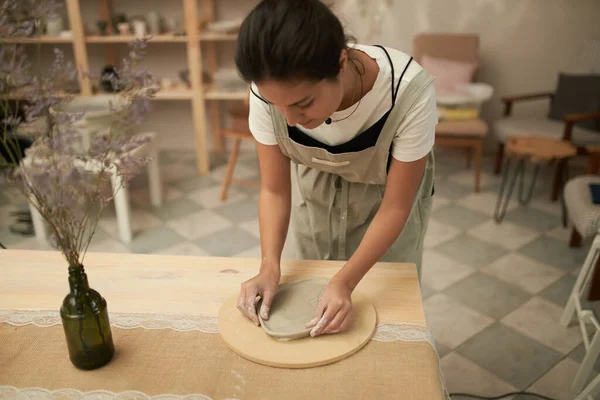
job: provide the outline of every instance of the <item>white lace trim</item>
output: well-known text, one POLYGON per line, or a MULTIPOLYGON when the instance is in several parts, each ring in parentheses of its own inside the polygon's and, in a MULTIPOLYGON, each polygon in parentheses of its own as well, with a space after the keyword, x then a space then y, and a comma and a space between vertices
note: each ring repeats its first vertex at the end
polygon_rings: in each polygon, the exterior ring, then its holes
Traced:
POLYGON ((403 323, 401 324, 381 324, 376 327, 376 330, 372 340, 383 342, 406 341, 412 342, 421 341, 428 341, 435 349, 435 343, 432 334, 426 326, 415 324, 403 323))
MULTIPOLYGON (((110 313, 109 317, 111 325, 123 329, 132 329, 141 328, 154 330, 169 329, 177 331, 199 331, 205 333, 218 333, 217 318, 212 317, 185 315, 144 314, 138 313, 110 313)), ((433 338, 428 328, 422 325, 402 323, 404 324, 382 324, 377 326, 372 340, 383 342, 406 341, 426 341, 435 347, 433 338)), ((0 310, 0 322, 15 326, 34 325, 40 327, 49 327, 62 324, 59 312, 51 310, 0 310)))
MULTIPOLYGON (((0 386, 0 398, 5 399, 25 399, 29 400, 44 399, 58 399, 63 400, 67 399, 78 400, 106 400, 110 399, 119 400, 214 400, 204 394, 193 394, 183 395, 165 394, 150 396, 142 392, 136 391, 126 391, 118 393, 102 390, 97 390, 88 392, 84 392, 74 389, 61 389, 52 391, 40 388, 27 388, 21 389, 10 386, 0 386)), ((223 400, 240 400, 236 398, 227 398, 223 400)))
MULTIPOLYGON (((117 393, 104 390, 97 390, 88 392, 84 392, 74 389, 61 389, 52 391, 40 388, 27 388, 21 389, 10 386, 0 386, 0 398, 7 399, 25 399, 29 400, 40 399, 66 399, 103 400, 107 399, 126 400, 207 400, 212 400, 211 398, 202 394, 177 395, 171 394, 163 394, 154 396, 150 396, 142 392, 136 391, 128 391, 117 393)), ((224 399, 227 400, 238 400, 236 399, 224 399)))
MULTIPOLYGON (((218 333, 216 318, 211 317, 188 315, 171 315, 131 313, 109 313, 110 325, 123 329, 131 329, 142 328, 152 330, 170 329, 183 332, 190 331, 200 331, 206 333, 218 333)), ((49 327, 62 324, 59 311, 43 310, 0 310, 0 323, 5 323, 16 326, 34 325, 40 327, 49 327)))

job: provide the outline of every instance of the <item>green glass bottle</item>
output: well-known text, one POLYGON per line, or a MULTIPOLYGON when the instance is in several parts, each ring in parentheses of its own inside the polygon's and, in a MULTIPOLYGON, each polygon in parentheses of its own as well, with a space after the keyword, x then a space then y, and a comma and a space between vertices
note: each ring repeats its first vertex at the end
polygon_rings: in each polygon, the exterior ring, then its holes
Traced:
POLYGON ((87 276, 82 265, 69 266, 69 280, 70 292, 64 299, 60 312, 69 352, 71 362, 79 369, 88 370, 99 368, 107 364, 112 358, 114 354, 114 348, 106 301, 98 292, 89 287, 87 276))

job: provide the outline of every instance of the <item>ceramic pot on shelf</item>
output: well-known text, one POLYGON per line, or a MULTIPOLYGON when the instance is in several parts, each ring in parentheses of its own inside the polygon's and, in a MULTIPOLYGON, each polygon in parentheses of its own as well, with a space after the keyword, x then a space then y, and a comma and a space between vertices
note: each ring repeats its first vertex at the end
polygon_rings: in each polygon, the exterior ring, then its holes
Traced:
POLYGON ((118 14, 112 18, 113 31, 115 34, 119 32, 119 24, 128 22, 126 14, 122 13, 118 14))
POLYGON ((120 35, 125 36, 131 35, 131 31, 130 24, 127 22, 120 22, 122 23, 118 23, 118 27, 119 33, 120 35))
POLYGON ((156 11, 152 11, 147 14, 146 18, 148 23, 149 30, 152 35, 158 35, 162 33, 161 24, 161 20, 159 15, 156 11))
POLYGON ((108 26, 108 25, 107 21, 102 20, 98 20, 100 21, 97 21, 97 26, 99 35, 103 36, 107 35, 108 31, 107 32, 108 26))
POLYGON ((46 31, 47 35, 52 36, 59 36, 64 29, 64 26, 63 19, 60 15, 56 14, 55 15, 49 16, 49 17, 46 21, 46 31))
POLYGON ((147 30, 146 21, 140 19, 136 19, 132 21, 133 30, 135 38, 141 39, 145 38, 147 35, 147 30))
POLYGON ((179 23, 178 19, 174 16, 168 16, 165 21, 165 27, 168 33, 174 34, 178 32, 179 30, 179 23))

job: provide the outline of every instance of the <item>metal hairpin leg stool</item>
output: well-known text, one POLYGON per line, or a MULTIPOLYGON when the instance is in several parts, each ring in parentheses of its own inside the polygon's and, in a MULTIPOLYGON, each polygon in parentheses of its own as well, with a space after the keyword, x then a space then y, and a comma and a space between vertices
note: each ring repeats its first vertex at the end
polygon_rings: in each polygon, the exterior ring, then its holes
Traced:
POLYGON ((494 215, 496 222, 499 223, 503 220, 517 180, 519 180, 518 198, 520 205, 527 205, 531 200, 536 180, 541 164, 545 163, 549 164, 556 161, 562 170, 561 189, 561 201, 563 225, 567 227, 567 217, 562 189, 568 178, 568 159, 576 155, 578 151, 571 142, 543 137, 527 137, 513 136, 508 139, 505 148, 506 158, 503 176, 499 192, 494 215), (524 184, 527 162, 533 164, 533 173, 527 193, 524 193, 524 184), (509 183, 509 178, 511 174, 510 167, 513 160, 517 163, 509 183))

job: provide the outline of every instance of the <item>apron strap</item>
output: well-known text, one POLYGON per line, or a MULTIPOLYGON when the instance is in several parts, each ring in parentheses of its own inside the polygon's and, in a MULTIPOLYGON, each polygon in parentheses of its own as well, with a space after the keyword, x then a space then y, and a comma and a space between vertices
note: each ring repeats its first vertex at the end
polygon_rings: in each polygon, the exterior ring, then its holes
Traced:
POLYGON ((259 95, 254 91, 251 85, 250 84, 250 89, 251 93, 266 104, 269 105, 269 102, 259 95))
POLYGON ((396 100, 399 90, 400 85, 405 74, 409 66, 413 60, 413 57, 411 56, 402 73, 397 84, 395 90, 394 88, 395 74, 395 70, 393 62, 389 53, 384 46, 378 45, 374 46, 381 48, 384 52, 390 63, 392 76, 391 81, 392 106, 392 108, 395 106, 396 100))

